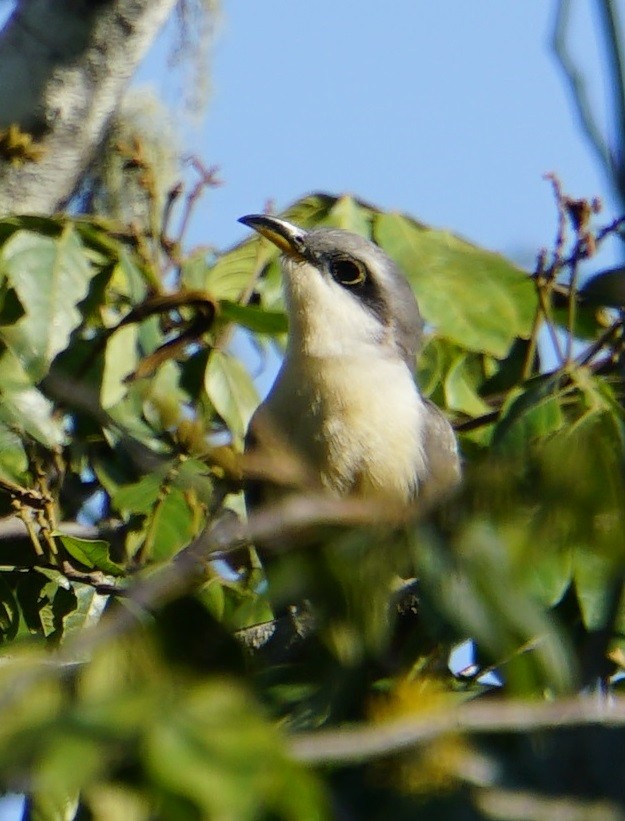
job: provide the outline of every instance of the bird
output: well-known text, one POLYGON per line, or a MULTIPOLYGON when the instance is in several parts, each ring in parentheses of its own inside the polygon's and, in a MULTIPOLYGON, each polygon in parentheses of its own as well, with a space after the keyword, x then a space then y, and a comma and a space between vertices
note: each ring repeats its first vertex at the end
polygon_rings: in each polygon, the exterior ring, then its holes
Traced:
MULTIPOLYGON (((423 341, 424 325, 413 290, 395 262, 375 243, 351 231, 325 226, 307 230, 278 217, 253 213, 238 220, 280 248, 283 289, 288 323, 288 339, 284 357, 272 388, 251 419, 246 448, 273 447, 295 455, 322 491, 338 497, 357 497, 395 506, 417 505, 426 509, 449 494, 460 482, 461 466, 457 440, 451 425, 440 409, 421 393, 414 376, 415 360, 423 341)), ((263 483, 255 483, 255 489, 247 498, 257 500, 263 483)))

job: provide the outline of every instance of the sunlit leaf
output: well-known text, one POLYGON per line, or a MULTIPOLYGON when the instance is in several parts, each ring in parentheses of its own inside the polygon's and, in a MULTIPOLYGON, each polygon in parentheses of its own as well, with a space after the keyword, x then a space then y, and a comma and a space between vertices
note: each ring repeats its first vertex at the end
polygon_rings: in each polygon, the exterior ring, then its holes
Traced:
POLYGON ((286 333, 288 329, 288 322, 285 312, 271 311, 254 306, 237 304, 228 300, 222 300, 220 304, 220 316, 224 319, 234 322, 256 333, 276 335, 286 333))
POLYGON ((476 363, 471 361, 467 355, 459 355, 451 366, 446 376, 444 385, 447 407, 451 410, 459 411, 470 416, 479 416, 491 410, 487 403, 482 400, 478 393, 478 389, 481 379, 481 375, 477 369, 476 363))
POLYGON ((219 414, 235 436, 242 440, 251 417, 259 402, 257 393, 254 387, 250 376, 241 362, 227 353, 217 350, 213 350, 209 358, 205 378, 205 386, 208 397, 219 414))
POLYGON ((28 463, 22 439, 16 431, 0 423, 0 475, 14 482, 19 482, 23 480, 28 467, 28 463))
POLYGON ((109 597, 98 593, 91 585, 75 583, 73 587, 76 598, 76 606, 64 619, 63 631, 65 639, 69 636, 82 630, 96 625, 100 619, 109 597))
POLYGON ((107 342, 104 359, 104 368, 100 392, 100 400, 103 408, 108 408, 120 401, 126 393, 128 388, 124 380, 135 370, 138 361, 137 352, 137 325, 129 324, 117 329, 110 337, 107 342))
POLYGON ((149 521, 148 531, 150 540, 148 554, 153 561, 164 561, 172 557, 183 547, 190 542, 195 533, 196 527, 196 519, 195 514, 184 494, 176 487, 170 489, 162 501, 153 512, 153 520, 149 521))
POLYGON ((413 286, 424 318, 441 334, 470 350, 490 353, 497 357, 504 357, 517 336, 527 337, 530 332, 536 305, 535 288, 529 277, 501 256, 481 249, 449 233, 427 229, 403 215, 380 213, 374 219, 374 238, 398 264, 413 286))
POLYGON ((22 368, 20 363, 9 350, 0 356, 0 390, 2 394, 2 402, 0 402, 0 420, 13 430, 27 434, 48 447, 59 445, 65 438, 61 420, 53 415, 53 404, 36 388, 32 386, 32 382, 22 368))
POLYGON ((94 270, 87 261, 82 244, 71 227, 66 227, 57 240, 31 232, 21 231, 13 235, 2 248, 0 259, 0 270, 5 273, 14 288, 26 314, 14 325, 3 328, 0 332, 33 381, 41 380, 55 356, 65 348, 73 331, 81 321, 81 315, 76 305, 86 296, 94 270))
POLYGON ((353 198, 349 196, 343 196, 338 199, 322 222, 326 225, 351 231, 367 237, 371 235, 372 217, 372 209, 365 207, 353 198))
POLYGON ((105 541, 80 538, 58 532, 57 536, 69 554, 79 562, 89 568, 98 569, 114 576, 122 575, 125 569, 110 559, 109 551, 110 545, 105 541))

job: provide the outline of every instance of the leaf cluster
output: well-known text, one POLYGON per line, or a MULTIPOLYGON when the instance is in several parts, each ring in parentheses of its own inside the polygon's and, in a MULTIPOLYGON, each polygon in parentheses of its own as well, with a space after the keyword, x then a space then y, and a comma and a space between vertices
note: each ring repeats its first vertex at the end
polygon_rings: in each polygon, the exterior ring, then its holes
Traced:
POLYGON ((2 789, 27 792, 33 818, 75 817, 198 819, 491 817, 521 794, 533 810, 556 800, 621 813, 625 794, 599 774, 592 757, 609 760, 622 731, 585 727, 546 732, 540 745, 529 727, 502 725, 498 709, 521 699, 561 699, 598 683, 617 692, 622 660, 624 549, 621 272, 601 272, 581 288, 577 268, 621 222, 599 229, 556 187, 561 229, 552 254, 542 253, 531 275, 503 257, 398 213, 386 213, 351 197, 310 194, 283 214, 301 226, 333 225, 369 236, 397 261, 415 290, 428 331, 415 367, 420 385, 456 425, 465 463, 465 480, 457 496, 428 516, 395 518, 385 512, 316 498, 305 486, 284 504, 258 512, 242 532, 242 439, 258 398, 249 361, 281 347, 287 330, 276 249, 257 237, 222 253, 202 249, 184 253, 162 226, 131 229, 95 218, 20 216, 0 221, 0 633, 0 774, 2 789), (246 537, 280 537, 266 583, 259 569, 237 577, 224 563, 233 549, 247 549, 246 537), (493 709, 479 729, 451 732, 443 717, 474 705, 493 709), (461 670, 449 666, 450 648, 471 639, 477 656, 461 670), (402 727, 430 721, 422 740, 402 742, 402 727), (570 777, 574 750, 585 780, 570 777), (244 344, 257 356, 238 356, 244 344))

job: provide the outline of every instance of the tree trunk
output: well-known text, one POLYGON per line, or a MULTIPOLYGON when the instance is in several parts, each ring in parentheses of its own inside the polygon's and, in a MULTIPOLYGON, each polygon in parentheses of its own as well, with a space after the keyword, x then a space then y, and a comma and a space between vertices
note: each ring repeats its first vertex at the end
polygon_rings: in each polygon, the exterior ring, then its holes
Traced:
POLYGON ((18 212, 51 213, 63 207, 71 196, 103 138, 108 124, 134 71, 177 0, 20 0, 0 37, 0 130, 14 124, 32 136, 34 151, 19 156, 0 146, 0 215, 18 212))

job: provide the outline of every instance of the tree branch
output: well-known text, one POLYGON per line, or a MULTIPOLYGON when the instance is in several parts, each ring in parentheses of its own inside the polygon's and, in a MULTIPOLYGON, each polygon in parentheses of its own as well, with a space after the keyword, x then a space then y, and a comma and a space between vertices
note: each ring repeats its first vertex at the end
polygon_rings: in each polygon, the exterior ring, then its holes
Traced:
POLYGON ((292 755, 299 761, 315 764, 355 762, 394 754, 445 735, 462 732, 473 733, 507 733, 592 725, 611 727, 625 725, 625 697, 612 697, 609 702, 588 696, 549 702, 533 702, 518 700, 493 700, 485 699, 468 702, 454 710, 449 708, 412 717, 407 715, 383 724, 349 727, 337 730, 321 730, 292 736, 290 746, 292 755))
POLYGON ((34 138, 32 157, 6 156, 0 164, 0 214, 20 212, 52 212, 66 205, 103 138, 128 82, 162 24, 175 5, 175 0, 55 0, 22 0, 16 7, 0 38, 0 130, 16 125, 34 138))
POLYGON ((611 164, 606 170, 612 170, 621 201, 625 203, 625 157, 624 153, 625 139, 625 78, 623 60, 623 51, 617 7, 611 0, 596 0, 596 5, 600 25, 604 38, 608 80, 606 87, 611 96, 614 127, 613 143, 615 148, 611 155, 611 164))
POLYGON ((581 130, 609 177, 612 165, 612 156, 594 117, 587 91, 587 86, 582 73, 575 64, 568 50, 567 39, 571 4, 569 0, 559 0, 555 17, 551 43, 553 53, 562 72, 576 114, 577 114, 581 130))

